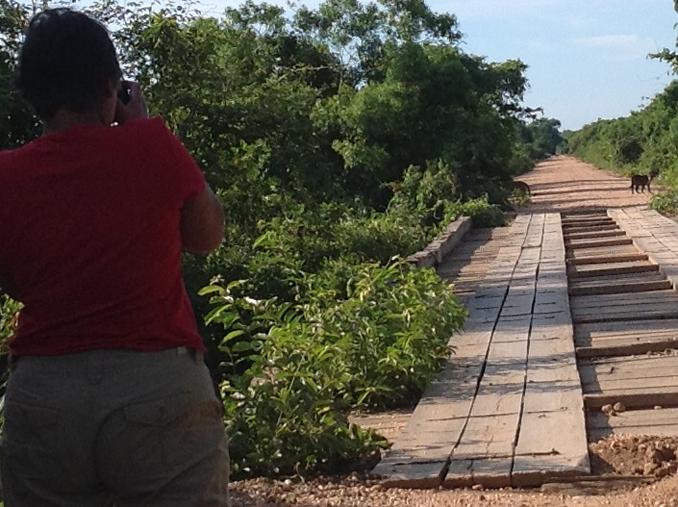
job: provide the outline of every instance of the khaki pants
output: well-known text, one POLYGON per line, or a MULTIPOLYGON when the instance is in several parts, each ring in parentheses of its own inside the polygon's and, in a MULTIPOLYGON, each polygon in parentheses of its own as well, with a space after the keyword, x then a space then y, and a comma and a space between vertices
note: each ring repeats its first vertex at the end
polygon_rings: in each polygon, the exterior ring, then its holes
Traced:
POLYGON ((216 397, 202 355, 183 348, 147 353, 116 350, 104 350, 50 357, 22 357, 13 365, 6 393, 3 434, 0 443, 0 467, 5 507, 24 507, 155 506, 159 507, 228 506, 229 461, 220 404, 216 397))

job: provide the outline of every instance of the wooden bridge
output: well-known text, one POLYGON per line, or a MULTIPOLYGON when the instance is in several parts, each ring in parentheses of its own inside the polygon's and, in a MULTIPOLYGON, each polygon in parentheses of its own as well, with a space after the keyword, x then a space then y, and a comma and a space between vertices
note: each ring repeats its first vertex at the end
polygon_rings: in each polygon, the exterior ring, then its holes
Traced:
MULTIPOLYGON (((548 481, 570 479, 589 474, 588 443, 613 434, 677 435, 678 431, 678 306, 678 223, 646 209, 628 208, 584 213, 548 213, 519 215, 510 227, 498 237, 496 256, 483 273, 456 273, 462 281, 476 280, 476 290, 465 289, 469 314, 464 331, 449 340, 455 352, 420 401, 407 426, 374 471, 394 486, 421 487, 482 485, 487 487, 536 486, 548 481)), ((443 276, 454 268, 443 263, 438 270, 443 276)))

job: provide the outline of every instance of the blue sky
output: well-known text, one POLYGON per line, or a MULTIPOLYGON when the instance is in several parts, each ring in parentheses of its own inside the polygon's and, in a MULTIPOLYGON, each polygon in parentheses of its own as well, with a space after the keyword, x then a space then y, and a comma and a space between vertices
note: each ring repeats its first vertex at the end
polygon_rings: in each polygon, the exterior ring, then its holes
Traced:
MULTIPOLYGON (((466 52, 486 56, 489 61, 520 59, 528 65, 529 90, 525 97, 525 105, 532 107, 543 107, 546 116, 559 119, 565 129, 577 129, 600 118, 613 118, 626 115, 644 105, 673 79, 667 64, 647 59, 647 54, 665 47, 674 48, 678 31, 674 30, 678 15, 674 10, 672 0, 428 0, 428 4, 435 12, 451 12, 457 16, 460 30, 464 33, 463 47, 466 52)), ((203 0, 203 12, 217 14, 226 6, 238 6, 238 0, 203 0)), ((268 0, 269 3, 285 6, 285 0, 268 0)), ((302 2, 311 7, 317 7, 318 0, 302 2)))
POLYGON ((465 34, 465 48, 468 52, 487 56, 491 61, 501 61, 511 58, 519 58, 529 65, 527 76, 530 82, 530 89, 525 98, 526 105, 544 107, 545 115, 560 119, 565 129, 576 129, 599 118, 613 118, 627 115, 648 102, 648 98, 662 91, 673 78, 667 64, 646 58, 647 54, 665 47, 674 48, 677 34, 673 27, 678 20, 672 0, 432 0, 429 4, 434 11, 448 11, 457 15, 461 31, 465 34))

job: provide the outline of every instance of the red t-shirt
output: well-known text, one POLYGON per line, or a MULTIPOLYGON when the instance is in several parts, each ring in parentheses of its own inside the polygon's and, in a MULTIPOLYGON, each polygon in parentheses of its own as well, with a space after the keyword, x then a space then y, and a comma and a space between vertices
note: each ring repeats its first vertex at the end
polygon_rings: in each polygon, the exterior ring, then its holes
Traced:
POLYGON ((88 125, 41 137, 16 150, 0 152, 0 272, 16 290, 12 296, 26 305, 20 315, 17 333, 10 343, 12 353, 19 355, 54 355, 88 350, 116 348, 149 351, 181 346, 204 349, 182 279, 181 264, 180 210, 185 199, 198 195, 205 187, 204 177, 189 153, 159 118, 133 121, 117 127, 88 125))

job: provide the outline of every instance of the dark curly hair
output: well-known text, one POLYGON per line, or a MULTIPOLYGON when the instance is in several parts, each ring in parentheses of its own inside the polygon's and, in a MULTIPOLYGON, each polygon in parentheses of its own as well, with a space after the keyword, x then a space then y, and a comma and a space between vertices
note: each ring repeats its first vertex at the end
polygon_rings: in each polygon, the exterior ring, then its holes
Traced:
POLYGON ((61 107, 76 112, 96 111, 104 101, 109 83, 115 83, 122 75, 113 44, 105 27, 85 14, 66 8, 58 8, 45 11, 34 16, 30 22, 21 51, 15 85, 25 100, 32 106, 39 117, 50 120, 61 107))

